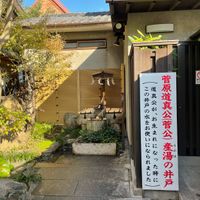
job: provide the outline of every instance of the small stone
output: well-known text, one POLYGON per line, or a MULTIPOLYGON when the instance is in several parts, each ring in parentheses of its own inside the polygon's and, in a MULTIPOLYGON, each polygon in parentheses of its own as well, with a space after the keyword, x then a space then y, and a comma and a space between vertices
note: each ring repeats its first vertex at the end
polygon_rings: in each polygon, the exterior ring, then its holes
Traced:
POLYGON ((69 144, 71 144, 75 142, 77 140, 75 139, 68 139, 67 142, 69 144))
POLYGON ((81 127, 82 130, 87 130, 87 125, 86 124, 82 124, 81 127))
POLYGON ((74 113, 66 113, 64 116, 64 124, 66 128, 74 128, 78 126, 77 120, 79 116, 80 115, 78 115, 74 113))
POLYGON ((1 180, 0 181, 0 199, 3 200, 28 200, 28 190, 27 186, 23 183, 21 183, 14 181, 10 179, 3 179, 1 180))
POLYGON ((115 124, 112 125, 113 129, 114 129, 118 132, 122 131, 121 130, 120 125, 115 123, 115 124))
POLYGON ((80 115, 77 119, 77 123, 79 126, 85 124, 86 124, 87 120, 88 119, 86 119, 82 116, 80 115))

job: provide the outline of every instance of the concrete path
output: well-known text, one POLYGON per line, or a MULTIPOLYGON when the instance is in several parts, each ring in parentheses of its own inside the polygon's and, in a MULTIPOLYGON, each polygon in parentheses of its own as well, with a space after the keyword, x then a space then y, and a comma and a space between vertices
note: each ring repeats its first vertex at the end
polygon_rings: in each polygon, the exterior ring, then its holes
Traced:
POLYGON ((179 178, 180 186, 180 200, 200 200, 200 157, 179 157, 179 170, 180 180, 179 178))
POLYGON ((62 155, 56 162, 52 163, 46 163, 42 162, 37 164, 36 167, 39 171, 42 176, 42 181, 38 187, 33 191, 34 200, 107 200, 112 199, 119 200, 132 199, 137 200, 142 199, 138 197, 131 198, 129 173, 128 166, 128 160, 126 155, 121 157, 103 156, 84 156, 62 155))

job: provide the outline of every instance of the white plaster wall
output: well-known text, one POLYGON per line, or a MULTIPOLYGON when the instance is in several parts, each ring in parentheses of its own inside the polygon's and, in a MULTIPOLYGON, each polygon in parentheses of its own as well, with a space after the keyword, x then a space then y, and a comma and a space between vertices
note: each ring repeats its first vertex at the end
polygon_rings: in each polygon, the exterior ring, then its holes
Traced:
POLYGON ((89 69, 120 69, 120 67, 123 62, 123 49, 121 45, 121 47, 117 47, 113 46, 113 42, 114 43, 116 39, 111 31, 107 31, 105 32, 93 32, 83 33, 85 32, 79 33, 68 33, 62 34, 63 39, 68 40, 77 40, 98 39, 106 39, 107 41, 107 48, 99 49, 90 48, 82 49, 69 50, 65 50, 65 54, 66 53, 72 54, 70 61, 73 69, 82 69, 80 70, 89 69))
POLYGON ((157 24, 174 24, 175 29, 174 32, 170 33, 166 33, 162 34, 164 39, 168 40, 169 39, 177 39, 181 41, 183 41, 188 40, 190 36, 198 30, 200 29, 200 10, 193 10, 189 11, 173 11, 157 12, 137 13, 131 13, 128 15, 127 34, 128 35, 137 34, 137 29, 138 29, 145 33, 145 29, 146 25, 157 24))
MULTIPOLYGON (((168 33, 162 33, 163 38, 161 39, 168 40, 177 40, 184 41, 188 40, 190 36, 200 29, 200 10, 193 10, 189 11, 170 11, 156 12, 134 13, 129 13, 128 16, 128 20, 125 33, 126 47, 124 48, 128 49, 127 54, 124 54, 124 59, 126 66, 128 63, 128 59, 127 55, 129 54, 131 44, 128 40, 128 36, 131 35, 138 35, 137 30, 138 29, 144 33, 145 33, 145 28, 147 25, 158 24, 166 24, 170 23, 174 24, 174 28, 175 28, 174 32, 168 33)), ((156 34, 157 35, 161 33, 156 34)))

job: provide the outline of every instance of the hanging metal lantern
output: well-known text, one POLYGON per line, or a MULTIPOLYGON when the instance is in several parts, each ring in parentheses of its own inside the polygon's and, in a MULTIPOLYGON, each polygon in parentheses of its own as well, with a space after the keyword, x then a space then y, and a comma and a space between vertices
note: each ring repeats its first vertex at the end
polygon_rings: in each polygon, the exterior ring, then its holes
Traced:
POLYGON ((100 85, 100 89, 99 87, 100 93, 100 102, 98 107, 100 108, 104 107, 105 109, 106 105, 106 99, 105 88, 106 84, 108 86, 115 85, 114 78, 113 79, 113 74, 102 71, 103 72, 97 73, 92 75, 92 84, 96 83, 95 82, 99 85, 100 85))
POLYGON ((106 85, 108 86, 115 85, 114 78, 113 79, 113 74, 102 71, 103 72, 97 73, 92 75, 92 86, 96 81, 100 86, 104 86, 106 85))

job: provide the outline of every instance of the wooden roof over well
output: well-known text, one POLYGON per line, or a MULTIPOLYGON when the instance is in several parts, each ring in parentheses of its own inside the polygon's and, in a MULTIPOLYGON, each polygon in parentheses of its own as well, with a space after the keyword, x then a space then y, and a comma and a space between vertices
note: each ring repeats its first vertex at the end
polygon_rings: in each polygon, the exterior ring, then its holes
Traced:
POLYGON ((112 21, 113 31, 114 31, 116 36, 121 36, 119 37, 123 38, 123 33, 125 29, 126 28, 124 28, 127 22, 128 13, 149 12, 163 11, 184 10, 191 10, 200 9, 200 0, 106 0, 107 4, 109 2, 112 21), (120 30, 116 30, 114 25, 118 23, 122 23, 122 29, 120 30))
POLYGON ((107 3, 109 3, 110 7, 111 16, 113 25, 119 22, 123 23, 125 25, 127 21, 127 17, 128 13, 146 12, 165 11, 184 10, 191 10, 200 9, 200 0, 106 0, 107 3))
POLYGON ((110 4, 111 8, 112 8, 114 5, 116 9, 123 5, 124 4, 126 4, 126 12, 143 12, 162 11, 183 10, 189 10, 196 9, 200 9, 200 0, 106 0, 106 2, 110 4))

